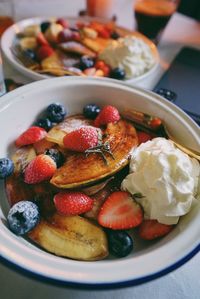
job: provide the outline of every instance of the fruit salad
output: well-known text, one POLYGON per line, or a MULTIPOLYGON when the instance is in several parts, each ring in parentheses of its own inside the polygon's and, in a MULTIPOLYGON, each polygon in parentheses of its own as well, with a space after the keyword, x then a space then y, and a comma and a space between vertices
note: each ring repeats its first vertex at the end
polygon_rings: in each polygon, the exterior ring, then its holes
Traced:
POLYGON ((60 18, 41 22, 40 24, 30 25, 24 28, 17 36, 12 49, 13 54, 27 67, 32 70, 41 74, 46 74, 56 76, 70 75, 108 77, 121 80, 135 78, 142 75, 152 68, 155 64, 155 59, 151 47, 140 37, 127 30, 119 28, 112 22, 104 24, 95 21, 81 23, 80 21, 72 25, 66 19, 60 18))
POLYGON ((175 147, 172 142, 161 136, 163 132, 161 119, 154 117, 144 117, 144 131, 141 130, 141 112, 127 111, 120 113, 116 107, 109 105, 100 107, 95 104, 87 104, 82 110, 81 114, 67 115, 66 107, 58 103, 52 103, 46 109, 43 116, 18 136, 14 142, 16 149, 11 158, 0 158, 0 179, 4 179, 7 196, 10 205, 10 209, 7 216, 7 223, 10 230, 18 236, 25 236, 41 248, 56 255, 77 260, 88 261, 100 260, 106 258, 110 255, 117 258, 125 257, 134 251, 134 237, 147 241, 161 238, 173 230, 180 217, 189 212, 198 197, 200 168, 198 162, 185 154, 175 147), (126 116, 131 116, 135 115, 135 122, 128 120, 126 116), (183 172, 187 167, 187 173, 183 172), (140 123, 138 128, 138 118, 140 123))

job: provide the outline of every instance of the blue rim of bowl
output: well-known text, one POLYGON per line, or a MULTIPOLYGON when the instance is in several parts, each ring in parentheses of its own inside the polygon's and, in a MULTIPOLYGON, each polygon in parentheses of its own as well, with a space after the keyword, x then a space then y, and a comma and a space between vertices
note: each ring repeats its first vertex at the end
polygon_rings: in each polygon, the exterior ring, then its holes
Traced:
POLYGON ((32 272, 32 271, 24 268, 0 256, 0 262, 4 265, 13 270, 25 276, 41 282, 49 284, 56 286, 65 287, 84 289, 92 290, 120 289, 119 288, 131 287, 143 284, 151 281, 166 275, 171 272, 177 269, 187 262, 197 254, 200 250, 200 242, 195 248, 186 255, 179 260, 173 264, 159 271, 149 275, 134 279, 124 281, 120 282, 106 283, 80 283, 68 281, 64 281, 57 279, 52 278, 32 272))

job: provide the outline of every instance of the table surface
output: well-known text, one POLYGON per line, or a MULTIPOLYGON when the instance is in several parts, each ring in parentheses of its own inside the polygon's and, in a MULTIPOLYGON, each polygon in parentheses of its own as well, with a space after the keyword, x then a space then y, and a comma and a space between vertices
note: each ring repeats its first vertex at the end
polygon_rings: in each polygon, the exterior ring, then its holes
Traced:
MULTIPOLYGON (((123 299, 136 298, 145 299, 149 298, 164 299, 168 299, 172 294, 174 299, 200 299, 200 255, 198 254, 180 268, 163 277, 140 286, 116 290, 102 291, 84 291, 76 289, 63 288, 47 285, 41 282, 30 279, 0 264, 0 299, 21 299, 30 298, 28 299, 40 298, 77 299, 86 299, 108 298, 123 299)), ((151 89, 154 87, 165 70, 169 67, 172 60, 181 48, 188 45, 193 47, 200 48, 200 23, 182 15, 176 13, 171 19, 163 35, 158 48, 160 55, 160 66, 156 71, 153 76, 144 81, 137 84, 144 88, 151 89)), ((5 77, 9 77, 24 83, 29 83, 30 81, 18 73, 9 65, 4 60, 4 67, 5 77)), ((129 14, 129 18, 119 17, 120 24, 130 28, 133 24, 129 14)), ((77 2, 82 4, 82 0, 76 2, 74 10, 77 14, 77 9, 82 8, 77 2)), ((21 17, 24 16, 22 6, 19 11, 21 12, 21 17)), ((25 0, 19 0, 21 4, 25 0)))

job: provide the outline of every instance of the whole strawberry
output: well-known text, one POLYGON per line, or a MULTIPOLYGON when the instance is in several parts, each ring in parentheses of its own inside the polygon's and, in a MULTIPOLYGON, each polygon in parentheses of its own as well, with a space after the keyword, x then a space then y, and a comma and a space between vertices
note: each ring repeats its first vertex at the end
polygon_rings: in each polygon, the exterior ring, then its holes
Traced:
POLYGON ((24 132, 16 139, 15 144, 18 148, 19 147, 26 145, 33 144, 41 140, 46 137, 47 133, 43 128, 36 126, 32 126, 24 132))
POLYGON ((54 160, 50 157, 48 155, 42 154, 37 156, 36 157, 36 158, 31 161, 25 169, 24 176, 24 181, 28 184, 35 184, 51 178, 55 172, 56 170, 56 164, 54 160))
POLYGON ((79 215, 83 213, 87 212, 92 209, 93 205, 93 199, 83 193, 79 192, 60 192, 54 196, 54 200, 55 206, 57 210, 60 214, 67 215, 79 215))
POLYGON ((100 112, 96 118, 94 122, 94 125, 97 127, 101 127, 99 126, 105 125, 111 122, 115 122, 119 121, 120 117, 119 111, 114 106, 108 105, 104 107, 103 108, 100 112))
POLYGON ((141 208, 139 204, 135 201, 134 200, 128 192, 118 191, 116 191, 111 194, 104 203, 101 208, 100 212, 98 216, 98 221, 101 226, 109 228, 115 230, 119 230, 132 228, 137 226, 140 225, 143 219, 143 213, 141 208))
POLYGON ((71 132, 64 136, 63 141, 64 147, 70 150, 79 152, 83 152, 89 148, 96 146, 97 146, 98 142, 98 133, 96 128, 88 126, 85 126, 71 132))

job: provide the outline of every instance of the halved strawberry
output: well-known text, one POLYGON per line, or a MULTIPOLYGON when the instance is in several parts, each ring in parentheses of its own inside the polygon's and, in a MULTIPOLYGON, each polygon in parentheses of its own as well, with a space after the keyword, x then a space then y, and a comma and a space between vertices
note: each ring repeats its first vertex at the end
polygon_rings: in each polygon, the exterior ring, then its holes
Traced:
POLYGON ((100 127, 101 125, 105 125, 111 122, 115 122, 119 120, 120 119, 120 115, 118 110, 114 106, 108 105, 106 106, 104 106, 102 110, 100 112, 96 118, 94 122, 94 124, 96 127, 100 127))
POLYGON ((56 164, 52 158, 47 155, 43 154, 36 156, 36 158, 31 161, 25 169, 24 176, 24 181, 28 184, 35 184, 51 178, 55 172, 56 170, 56 164))
POLYGON ((36 40, 37 38, 37 43, 41 46, 50 46, 47 40, 42 32, 39 32, 37 35, 36 40))
POLYGON ((148 141, 152 139, 153 137, 149 134, 145 132, 141 131, 139 131, 137 132, 138 140, 139 145, 140 144, 148 141))
POLYGON ((40 61, 41 61, 46 58, 50 56, 55 53, 54 49, 48 45, 44 45, 40 47, 37 51, 37 56, 40 61))
POLYGON ((24 132, 16 139, 15 144, 18 148, 19 147, 26 145, 33 144, 43 139, 47 134, 47 133, 43 128, 35 126, 32 126, 24 132))
POLYGON ((128 192, 118 191, 116 191, 111 194, 104 203, 101 208, 100 212, 98 216, 98 223, 104 227, 110 228, 116 230, 127 229, 135 227, 141 224, 141 223, 143 219, 143 213, 141 208, 139 204, 135 201, 134 200, 128 192))
POLYGON ((160 223, 156 220, 144 220, 140 226, 139 229, 139 236, 143 239, 147 240, 151 240, 164 236, 170 232, 173 228, 173 226, 160 223))
POLYGON ((60 192, 54 196, 54 200, 55 206, 58 212, 64 215, 79 215, 83 213, 87 212, 92 209, 93 205, 93 199, 86 195, 86 194, 79 192, 60 192))
POLYGON ((65 135, 63 139, 64 147, 70 150, 76 151, 79 152, 83 152, 89 148, 96 146, 98 143, 98 133, 96 128, 88 126, 85 126, 71 132, 65 135))

